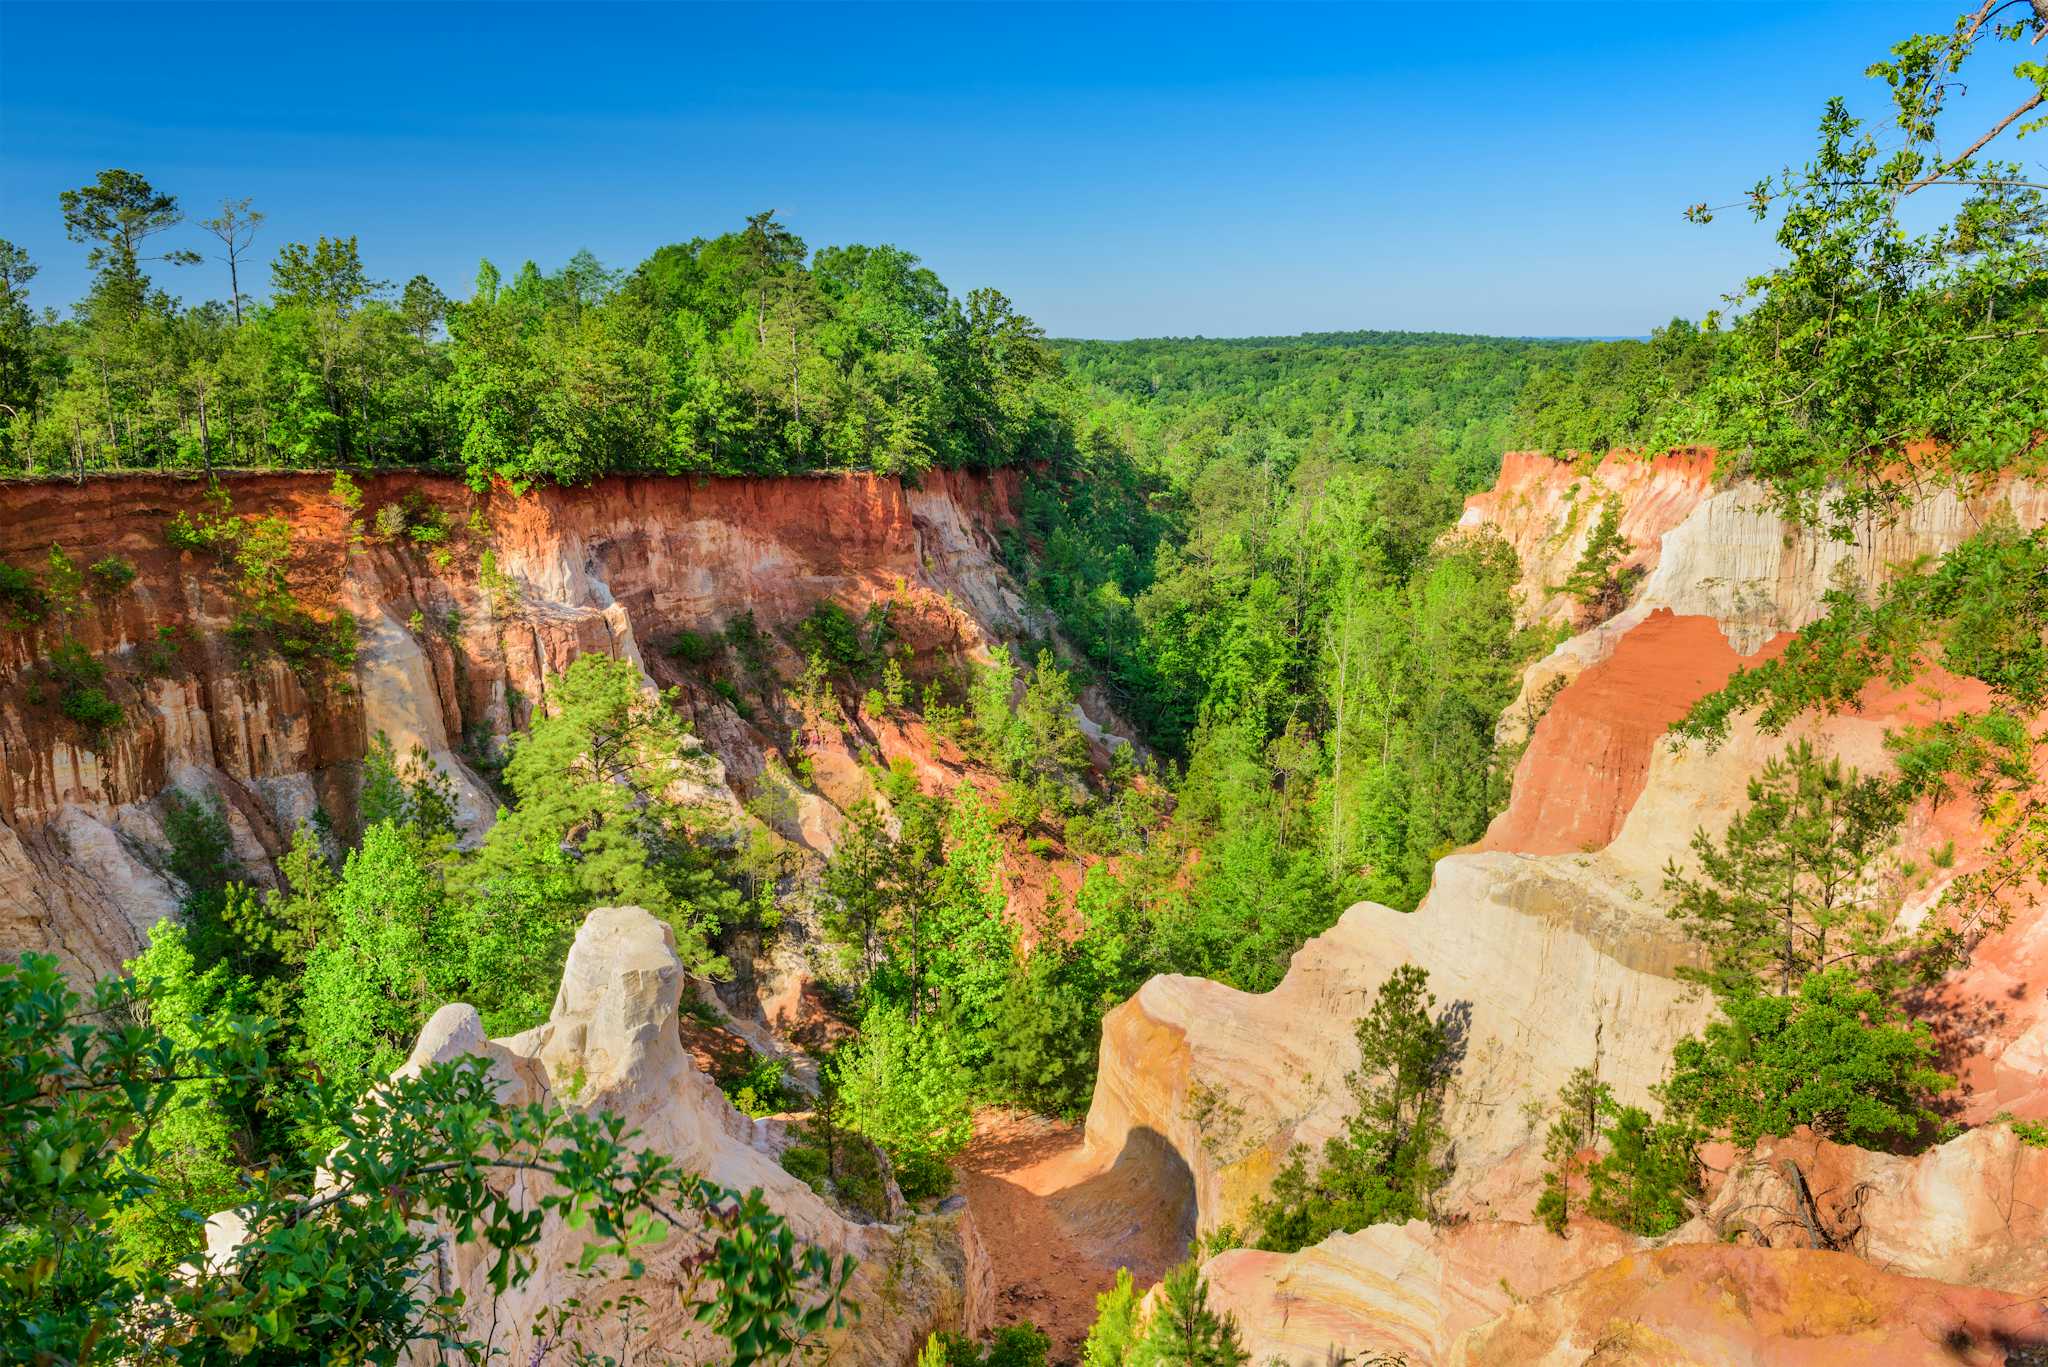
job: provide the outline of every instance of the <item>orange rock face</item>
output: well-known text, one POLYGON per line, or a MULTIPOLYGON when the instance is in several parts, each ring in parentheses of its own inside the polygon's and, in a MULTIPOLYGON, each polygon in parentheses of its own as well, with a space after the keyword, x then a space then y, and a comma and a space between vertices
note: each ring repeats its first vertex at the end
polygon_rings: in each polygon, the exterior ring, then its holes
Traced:
POLYGON ((1563 582, 1581 553, 1608 499, 1620 500, 1620 530, 1637 548, 1624 562, 1648 569, 1656 567, 1665 535, 1688 519, 1712 493, 1713 452, 1673 452, 1649 458, 1617 451, 1596 462, 1566 462, 1536 451, 1507 453, 1494 488, 1468 498, 1461 527, 1485 527, 1500 533, 1516 552, 1521 569, 1521 593, 1526 620, 1570 623, 1577 605, 1550 587, 1563 582))
POLYGON ((1466 1335, 1447 1359, 1460 1367, 1561 1367, 1589 1362, 1686 1367, 1924 1367, 2006 1363, 2010 1350, 2048 1348, 2048 1315, 2039 1301, 1988 1290, 1963 1288, 1892 1274, 1848 1254, 1803 1250, 1762 1250, 1696 1245, 1627 1256, 1510 1311, 1466 1335))
POLYGON ((1599 849, 1611 841, 1642 793, 1655 746, 1696 701, 1721 688, 1740 665, 1757 662, 1738 656, 1712 618, 1676 615, 1663 608, 1620 637, 1611 654, 1574 678, 1556 697, 1537 726, 1516 771, 1509 806, 1492 824, 1477 848, 1533 854, 1550 854, 1599 849))
MULTIPOLYGON (((749 797, 795 720, 742 716, 658 650, 679 630, 715 631, 741 613, 753 613, 773 670, 790 674, 802 664, 775 634, 826 599, 858 612, 886 603, 915 677, 983 660, 998 634, 1042 635, 1000 568, 997 539, 1013 521, 1018 475, 936 471, 918 488, 867 475, 774 480, 619 478, 576 489, 477 492, 455 480, 407 472, 362 477, 359 508, 334 496, 331 475, 263 474, 226 479, 237 517, 279 516, 290 529, 290 593, 315 618, 346 611, 359 623, 354 667, 295 671, 272 651, 240 649, 229 633, 239 611, 233 571, 209 552, 173 550, 164 535, 172 517, 218 511, 197 481, 147 476, 0 485, 0 563, 39 570, 54 544, 79 568, 116 555, 137 567, 133 584, 23 629, 0 629, 0 866, 23 873, 0 887, 0 951, 54 950, 87 974, 110 970, 139 949, 143 931, 177 902, 148 853, 162 847, 160 795, 172 788, 218 797, 252 877, 318 809, 349 830, 364 750, 380 731, 403 753, 419 744, 453 777, 466 820, 487 824, 497 800, 472 764, 525 722, 551 677, 587 651, 623 656, 686 692, 686 705, 738 798, 749 797), (61 715, 48 656, 69 638, 101 662, 124 721, 97 739, 61 715), (446 525, 439 538, 380 534, 378 514, 408 507, 446 525)), ((790 797, 784 835, 815 850, 830 847, 841 802, 864 782, 849 750, 845 765, 823 753, 820 778, 835 789, 790 797)), ((913 765, 942 785, 948 768, 901 726, 867 739, 885 756, 913 751, 913 765)))

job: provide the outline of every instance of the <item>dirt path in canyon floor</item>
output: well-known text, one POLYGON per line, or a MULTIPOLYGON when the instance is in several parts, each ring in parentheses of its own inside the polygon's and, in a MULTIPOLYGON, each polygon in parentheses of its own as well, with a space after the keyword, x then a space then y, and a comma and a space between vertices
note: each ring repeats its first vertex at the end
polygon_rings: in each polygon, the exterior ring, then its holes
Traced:
POLYGON ((982 1250, 988 1260, 989 1318, 995 1324, 1031 1322, 1052 1337, 1054 1363, 1073 1363, 1095 1315, 1095 1296, 1113 1284, 1118 1267, 1130 1267, 1141 1288, 1157 1281, 1185 1254, 1190 1222, 1184 1195, 1130 1162, 1106 1167, 1083 1148, 1081 1127, 1027 1114, 988 1110, 977 1118, 975 1137, 956 1164, 982 1250))

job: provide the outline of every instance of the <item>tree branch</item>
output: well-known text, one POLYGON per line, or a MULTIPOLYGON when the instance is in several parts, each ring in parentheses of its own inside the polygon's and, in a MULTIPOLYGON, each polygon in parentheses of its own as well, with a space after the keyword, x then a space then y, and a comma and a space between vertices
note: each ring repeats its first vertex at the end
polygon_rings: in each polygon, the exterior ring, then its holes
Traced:
MULTIPOLYGON (((1936 170, 1902 188, 1898 193, 1903 197, 1935 183, 1965 162, 2022 116, 2043 104, 2048 98, 2043 92, 2037 91, 1984 134, 1960 155, 1936 170)), ((2048 0, 2036 0, 2037 8, 2044 3, 2048 0)))

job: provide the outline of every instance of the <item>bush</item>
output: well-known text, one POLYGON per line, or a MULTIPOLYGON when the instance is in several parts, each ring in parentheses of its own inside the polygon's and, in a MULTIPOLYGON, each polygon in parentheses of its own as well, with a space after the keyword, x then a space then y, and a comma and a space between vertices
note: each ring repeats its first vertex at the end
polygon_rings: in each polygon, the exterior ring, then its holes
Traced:
POLYGON ((1808 1125, 1824 1138, 1872 1148, 1930 1138, 1939 1124, 1931 1102, 1954 1081, 1933 1069, 1937 1049, 1926 1025, 1908 1021, 1882 993, 1857 981, 1849 970, 1837 967, 1810 974, 1792 997, 1732 993, 1719 999, 1724 1018, 1709 1025, 1702 1036, 1681 1041, 1674 1052, 1674 1072, 1666 1087, 1667 1104, 1711 1133, 1724 1132, 1740 1148, 1808 1125))
POLYGON ((84 688, 64 691, 60 701, 60 709, 64 716, 81 726, 96 742, 104 738, 106 732, 120 725, 125 716, 124 709, 100 688, 84 688))
POLYGON ((64 716, 78 724, 97 742, 124 719, 124 711, 105 691, 106 670, 104 664, 92 655, 76 639, 67 639, 52 650, 47 665, 57 687, 59 709, 64 716))
POLYGON ((1601 1130, 1609 1151, 1589 1168, 1587 1208, 1592 1215, 1642 1236, 1657 1237, 1672 1231, 1691 1216, 1690 1200, 1700 1192, 1695 1132, 1688 1125, 1670 1120, 1656 1121, 1642 1108, 1615 1105, 1610 1099, 1601 1108, 1609 1123, 1601 1130))
POLYGON ((1051 1339, 1034 1325, 1017 1324, 997 1327, 986 1349, 964 1335, 943 1331, 932 1335, 918 1359, 918 1367, 1045 1367, 1051 1345, 1051 1339))
POLYGON ((820 602, 796 628, 795 634, 798 651, 807 658, 822 658, 834 668, 857 675, 863 675, 872 670, 880 660, 883 647, 893 635, 885 605, 877 604, 870 607, 864 617, 858 621, 844 609, 832 602, 820 602))
POLYGON ((818 1112, 798 1128, 802 1140, 786 1149, 779 1160, 784 1168, 830 1201, 838 1202, 858 1218, 873 1222, 886 1218, 888 1211, 881 1166, 875 1145, 837 1124, 834 1100, 829 1092, 820 1099, 818 1112))
POLYGON ((710 660, 717 653, 718 647, 714 641, 695 631, 684 629, 677 632, 664 648, 664 653, 681 663, 692 666, 701 665, 710 660))
POLYGON ((183 638, 179 629, 173 626, 158 626, 154 631, 152 638, 139 647, 139 662, 143 673, 150 677, 166 677, 175 671, 179 664, 183 646, 183 638))
POLYGON ((133 563, 119 556, 109 556, 94 562, 86 572, 95 592, 105 596, 110 596, 124 590, 136 579, 138 571, 133 563))
POLYGON ((724 679, 714 679, 710 685, 714 693, 724 701, 738 715, 744 720, 752 717, 752 708, 733 683, 724 679))
POLYGON ((50 611, 50 600, 31 572, 12 566, 0 564, 0 618, 10 628, 23 629, 42 621, 50 611))

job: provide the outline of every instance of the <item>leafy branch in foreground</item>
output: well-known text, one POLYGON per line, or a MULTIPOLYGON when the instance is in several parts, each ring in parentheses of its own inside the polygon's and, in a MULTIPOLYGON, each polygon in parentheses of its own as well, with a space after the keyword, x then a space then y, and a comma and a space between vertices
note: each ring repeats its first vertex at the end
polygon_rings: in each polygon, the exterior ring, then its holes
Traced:
POLYGON ((352 1109, 328 1094, 313 1101, 338 1111, 339 1146, 319 1157, 243 1172, 244 1199, 235 1212, 246 1232, 234 1249, 182 1267, 156 1265, 122 1250, 114 1232, 118 1217, 158 1196, 151 1168, 165 1120, 181 1108, 211 1103, 207 1088, 246 1089, 268 1076, 267 1023, 232 1017, 195 1025, 197 1043, 177 1041, 144 1022, 138 986, 123 978, 100 982, 88 1009, 45 955, 0 966, 0 1029, 7 1045, 0 1079, 0 1270, 12 1307, 0 1330, 0 1355, 12 1361, 148 1363, 346 1361, 394 1364, 416 1342, 457 1360, 482 1363, 494 1352, 444 1272, 447 1246, 482 1245, 493 1294, 523 1283, 536 1272, 536 1250, 550 1215, 589 1233, 576 1271, 638 1278, 650 1250, 672 1238, 690 1239, 677 1295, 725 1342, 736 1365, 780 1360, 853 1308, 843 1295, 854 1263, 799 1244, 757 1191, 741 1194, 701 1179, 661 1153, 630 1148, 631 1133, 617 1116, 502 1104, 485 1061, 467 1058, 397 1078, 352 1109), (546 1179, 536 1184, 502 1180, 515 1171, 546 1179))

